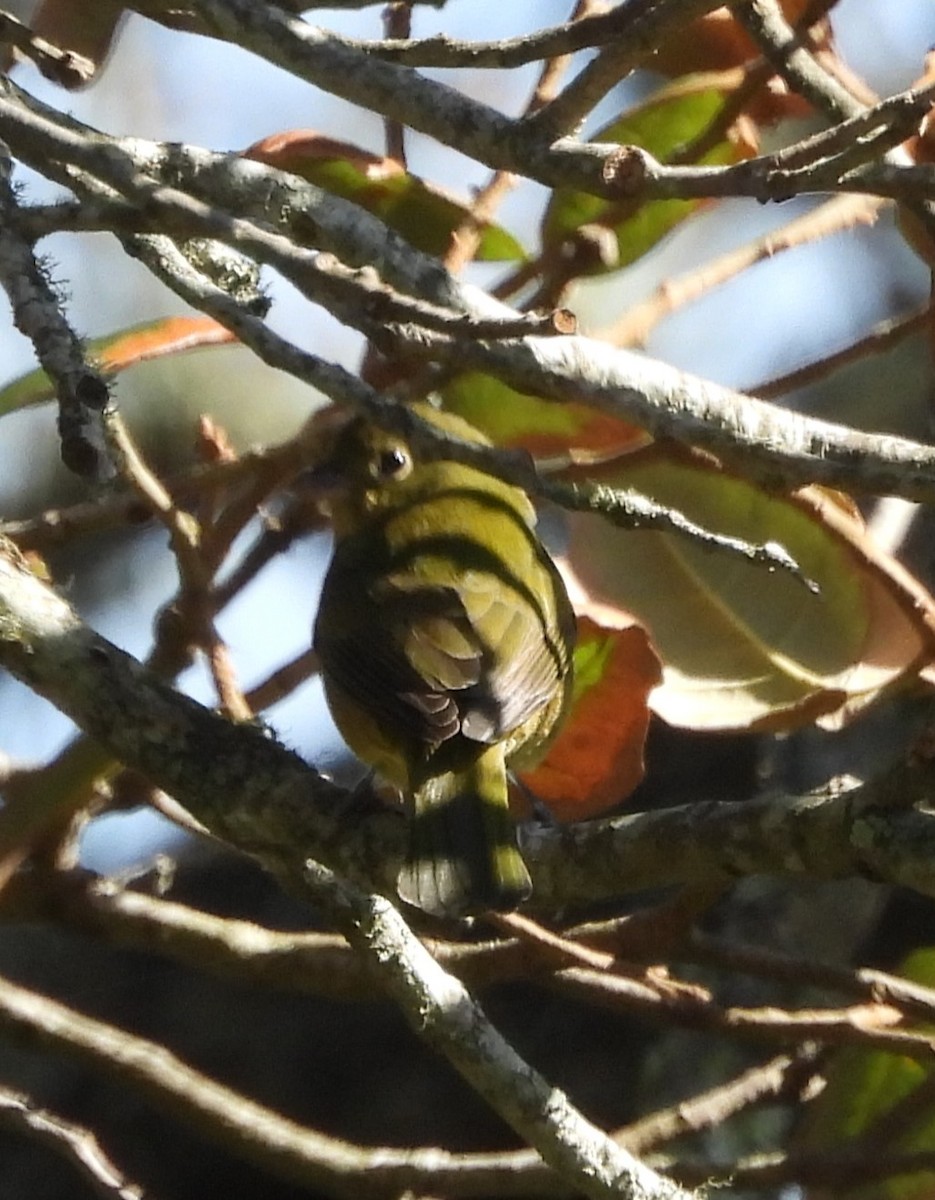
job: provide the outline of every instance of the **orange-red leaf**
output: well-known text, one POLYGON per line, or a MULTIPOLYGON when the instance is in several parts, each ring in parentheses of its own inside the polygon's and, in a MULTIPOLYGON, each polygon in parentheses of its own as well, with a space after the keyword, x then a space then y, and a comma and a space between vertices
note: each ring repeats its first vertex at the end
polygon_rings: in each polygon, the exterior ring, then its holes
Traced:
MULTIPOLYGON (((212 318, 205 316, 181 316, 149 322, 91 341, 88 347, 89 355, 108 373, 118 373, 142 362, 195 349, 237 343, 235 336, 212 318)), ((54 398, 54 389, 43 369, 37 369, 13 381, 0 390, 0 415, 54 398)))
POLYGON ((644 746, 649 718, 647 698, 661 678, 660 665, 644 628, 635 623, 621 629, 603 628, 588 618, 581 618, 575 658, 575 689, 572 710, 543 763, 522 775, 523 782, 557 819, 564 821, 581 820, 607 810, 625 798, 642 779, 644 771, 644 746))

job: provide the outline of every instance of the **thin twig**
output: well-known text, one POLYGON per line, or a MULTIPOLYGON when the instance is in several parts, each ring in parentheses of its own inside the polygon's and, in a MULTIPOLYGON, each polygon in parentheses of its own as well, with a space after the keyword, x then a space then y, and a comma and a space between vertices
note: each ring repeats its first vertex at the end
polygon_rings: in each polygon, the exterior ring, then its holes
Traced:
MULTIPOLYGON (((558 96, 525 120, 524 125, 529 135, 551 141, 563 135, 575 132, 600 100, 619 82, 654 53, 666 36, 676 29, 682 30, 692 21, 707 14, 716 6, 702 2, 696 3, 650 4, 636 0, 628 5, 620 5, 617 11, 625 11, 630 19, 622 36, 604 47, 592 61, 586 65, 558 96)), ((729 7, 734 7, 740 0, 728 0, 729 7)))
POLYGON ((560 1091, 550 1086, 502 1037, 461 984, 443 971, 405 924, 397 911, 380 897, 359 892, 319 864, 309 863, 307 877, 320 902, 426 1042, 444 1055, 481 1096, 570 1184, 595 1200, 630 1200, 651 1196, 663 1200, 689 1200, 679 1188, 641 1163, 587 1120, 560 1091))
MULTIPOLYGON (((383 13, 383 19, 385 34, 385 41, 397 40, 408 43, 411 36, 411 0, 392 0, 386 6, 383 13)), ((386 155, 406 167, 406 155, 404 126, 397 120, 386 118, 385 126, 386 155)))
POLYGON ((89 59, 71 50, 63 50, 33 33, 31 29, 8 12, 0 12, 0 42, 7 43, 15 47, 17 51, 36 65, 45 77, 67 88, 73 88, 87 82, 93 77, 95 66, 89 59))
POLYGON ((144 461, 123 421, 115 411, 109 410, 105 416, 107 426, 123 475, 168 531, 172 549, 178 565, 180 588, 177 609, 182 623, 190 627, 192 639, 205 653, 222 708, 233 720, 250 720, 252 713, 236 681, 234 668, 228 651, 217 629, 214 618, 215 607, 212 596, 212 572, 203 552, 203 532, 199 523, 191 513, 181 509, 144 461))
MULTIPOLYGON (((693 302, 760 262, 770 260, 780 254, 861 224, 873 224, 883 202, 877 198, 861 196, 844 196, 835 198, 806 214, 681 276, 665 280, 650 299, 629 309, 611 326, 594 334, 596 338, 617 345, 642 345, 656 324, 682 307, 693 302)), ((762 388, 752 388, 750 392, 765 398, 762 388)))
MULTIPOLYGON (((188 1066, 165 1047, 86 1016, 76 1010, 0 978, 0 1027, 28 1045, 57 1049, 136 1089, 179 1121, 282 1178, 334 1197, 356 1200, 406 1192, 415 1186, 448 1192, 447 1179, 465 1195, 489 1194, 491 1167, 497 1178, 498 1156, 457 1156, 435 1148, 420 1150, 357 1146, 302 1126, 188 1066)), ((684 1195, 678 1188, 667 1194, 684 1195)), ((525 1155, 527 1166, 536 1162, 525 1155)), ((516 1194, 529 1194, 526 1186, 516 1194)))
POLYGON ((935 990, 912 981, 873 968, 851 968, 792 957, 758 947, 732 944, 695 930, 683 950, 691 960, 801 988, 810 986, 845 995, 870 1003, 879 1002, 898 1008, 906 1017, 925 1022, 935 1022, 935 990))
POLYGON ((144 1200, 144 1192, 137 1184, 131 1183, 104 1152, 92 1131, 40 1107, 25 1095, 0 1087, 0 1125, 9 1133, 20 1133, 36 1140, 69 1162, 97 1195, 105 1200, 144 1200))
POLYGON ((923 1032, 891 1028, 903 1019, 896 1007, 877 1003, 834 1009, 793 1010, 774 1008, 721 1007, 698 989, 685 988, 667 979, 661 983, 649 977, 638 979, 576 967, 560 971, 549 984, 564 994, 585 998, 612 1011, 638 1012, 649 1019, 746 1038, 798 1044, 810 1040, 835 1045, 850 1044, 883 1050, 927 1061, 935 1051, 935 1038, 923 1032))
POLYGON ((820 1052, 817 1043, 806 1042, 793 1053, 776 1056, 769 1061, 745 1071, 735 1078, 665 1109, 654 1113, 616 1131, 615 1136, 635 1153, 642 1154, 678 1137, 716 1127, 731 1117, 744 1112, 755 1106, 784 1099, 798 1100, 808 1080, 814 1076, 820 1052))
POLYGON ((879 323, 866 335, 843 349, 823 357, 795 370, 754 385, 750 389, 751 393, 765 399, 773 399, 821 381, 842 368, 875 354, 885 353, 908 337, 929 329, 934 312, 929 304, 907 315, 887 319, 879 323))

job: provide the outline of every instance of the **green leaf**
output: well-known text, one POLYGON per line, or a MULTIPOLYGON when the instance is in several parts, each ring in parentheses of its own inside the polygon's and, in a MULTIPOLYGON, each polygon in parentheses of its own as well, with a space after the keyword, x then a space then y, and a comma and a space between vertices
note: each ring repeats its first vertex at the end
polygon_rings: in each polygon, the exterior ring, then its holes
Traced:
MULTIPOLYGON (((409 173, 396 160, 372 154, 352 144, 330 138, 309 130, 294 130, 270 136, 248 148, 243 156, 295 174, 331 193, 351 201, 377 216, 417 248, 429 254, 440 256, 447 250, 451 234, 471 218, 471 208, 455 196, 409 173)), ((475 258, 480 261, 516 261, 526 258, 522 245, 507 231, 494 223, 483 228, 475 258)))
POLYGON ((538 456, 561 455, 576 452, 596 451, 606 455, 645 443, 647 438, 643 431, 592 407, 571 402, 559 404, 540 397, 516 391, 497 378, 478 372, 467 372, 447 382, 441 392, 445 407, 463 417, 500 446, 520 446, 538 456))
POLYGON ((623 531, 583 513, 569 516, 568 566, 583 593, 578 608, 607 625, 615 612, 639 619, 649 630, 664 666, 663 684, 653 693, 652 708, 670 724, 690 729, 731 730, 795 728, 831 713, 842 720, 902 680, 913 678, 933 653, 935 600, 903 568, 872 544, 855 513, 834 496, 813 487, 792 496, 774 495, 707 462, 673 448, 654 446, 600 466, 577 469, 576 474, 616 488, 631 488, 683 513, 704 528, 755 543, 779 542, 821 590, 812 596, 792 574, 755 567, 744 558, 708 548, 685 537, 648 530, 623 531))
MULTIPOLYGON (((888 1052, 848 1047, 835 1052, 829 1064, 826 1088, 808 1109, 800 1134, 802 1142, 810 1149, 837 1152, 846 1149, 847 1143, 868 1133, 872 1138, 874 1121, 910 1095, 930 1078, 931 1067, 915 1059, 888 1052)), ((935 1192, 935 1172, 920 1172, 913 1175, 894 1177, 849 1190, 847 1194, 851 1200, 928 1200, 935 1192)), ((902 1122, 903 1132, 887 1144, 891 1152, 928 1151, 935 1145, 935 1107, 919 1102, 918 1120, 902 1122)), ((899 973, 906 978, 929 987, 935 985, 935 949, 926 948, 915 952, 903 964, 899 973)))
MULTIPOLYGON (((642 203, 630 200, 613 201, 566 189, 557 189, 547 207, 542 228, 543 245, 556 249, 569 241, 584 226, 599 226, 613 231, 617 246, 616 261, 598 265, 591 258, 578 274, 621 268, 639 259, 677 225, 697 209, 702 201, 665 200, 642 203)), ((592 140, 641 147, 663 163, 681 155, 714 121, 733 92, 723 86, 707 86, 702 75, 673 84, 599 131, 592 140)), ((749 151, 735 139, 724 136, 694 161, 711 166, 736 162, 749 151)))

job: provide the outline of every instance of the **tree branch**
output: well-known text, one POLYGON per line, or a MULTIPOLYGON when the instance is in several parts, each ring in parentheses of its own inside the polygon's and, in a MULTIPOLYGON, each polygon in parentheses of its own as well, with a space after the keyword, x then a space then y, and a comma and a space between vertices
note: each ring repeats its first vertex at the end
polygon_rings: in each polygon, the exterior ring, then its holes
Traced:
MULTIPOLYGON (((0 664, 59 707, 123 763, 137 769, 186 807, 198 821, 304 891, 304 860, 310 854, 369 888, 375 882, 390 896, 404 848, 404 824, 396 811, 361 818, 339 803, 346 794, 253 726, 233 724, 162 683, 130 657, 82 625, 72 610, 9 549, 0 556, 0 664)), ((743 802, 695 804, 554 828, 522 827, 523 848, 533 876, 537 906, 545 910, 614 899, 640 889, 674 883, 715 883, 754 873, 827 879, 863 875, 935 895, 935 814, 927 807, 935 795, 932 765, 922 761, 895 767, 864 784, 838 780, 805 796, 771 795, 743 802)))
POLYGON ((81 341, 68 324, 60 298, 56 295, 47 273, 36 260, 31 247, 18 231, 19 207, 11 180, 12 166, 8 151, 0 143, 0 280, 12 307, 14 324, 32 343, 38 360, 54 383, 59 407, 59 427, 62 459, 69 468, 79 474, 102 480, 112 478, 114 471, 106 452, 100 415, 109 401, 108 387, 101 374, 87 363, 81 341))
POLYGON ((38 1141, 69 1162, 102 1200, 144 1200, 144 1194, 140 1187, 128 1181, 103 1151, 96 1137, 91 1131, 37 1106, 26 1096, 0 1087, 0 1126, 9 1132, 19 1133, 38 1141))

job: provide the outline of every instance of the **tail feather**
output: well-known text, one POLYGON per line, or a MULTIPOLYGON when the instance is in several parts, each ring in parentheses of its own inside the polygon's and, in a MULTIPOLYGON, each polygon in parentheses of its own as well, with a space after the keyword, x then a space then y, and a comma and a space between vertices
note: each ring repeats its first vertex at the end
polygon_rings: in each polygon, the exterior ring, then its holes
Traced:
POLYGON ((397 880, 400 898, 435 916, 457 917, 485 911, 510 911, 531 895, 531 879, 517 847, 515 827, 508 811, 507 780, 503 748, 494 744, 463 770, 428 775, 416 788, 413 799, 409 854, 397 880))

